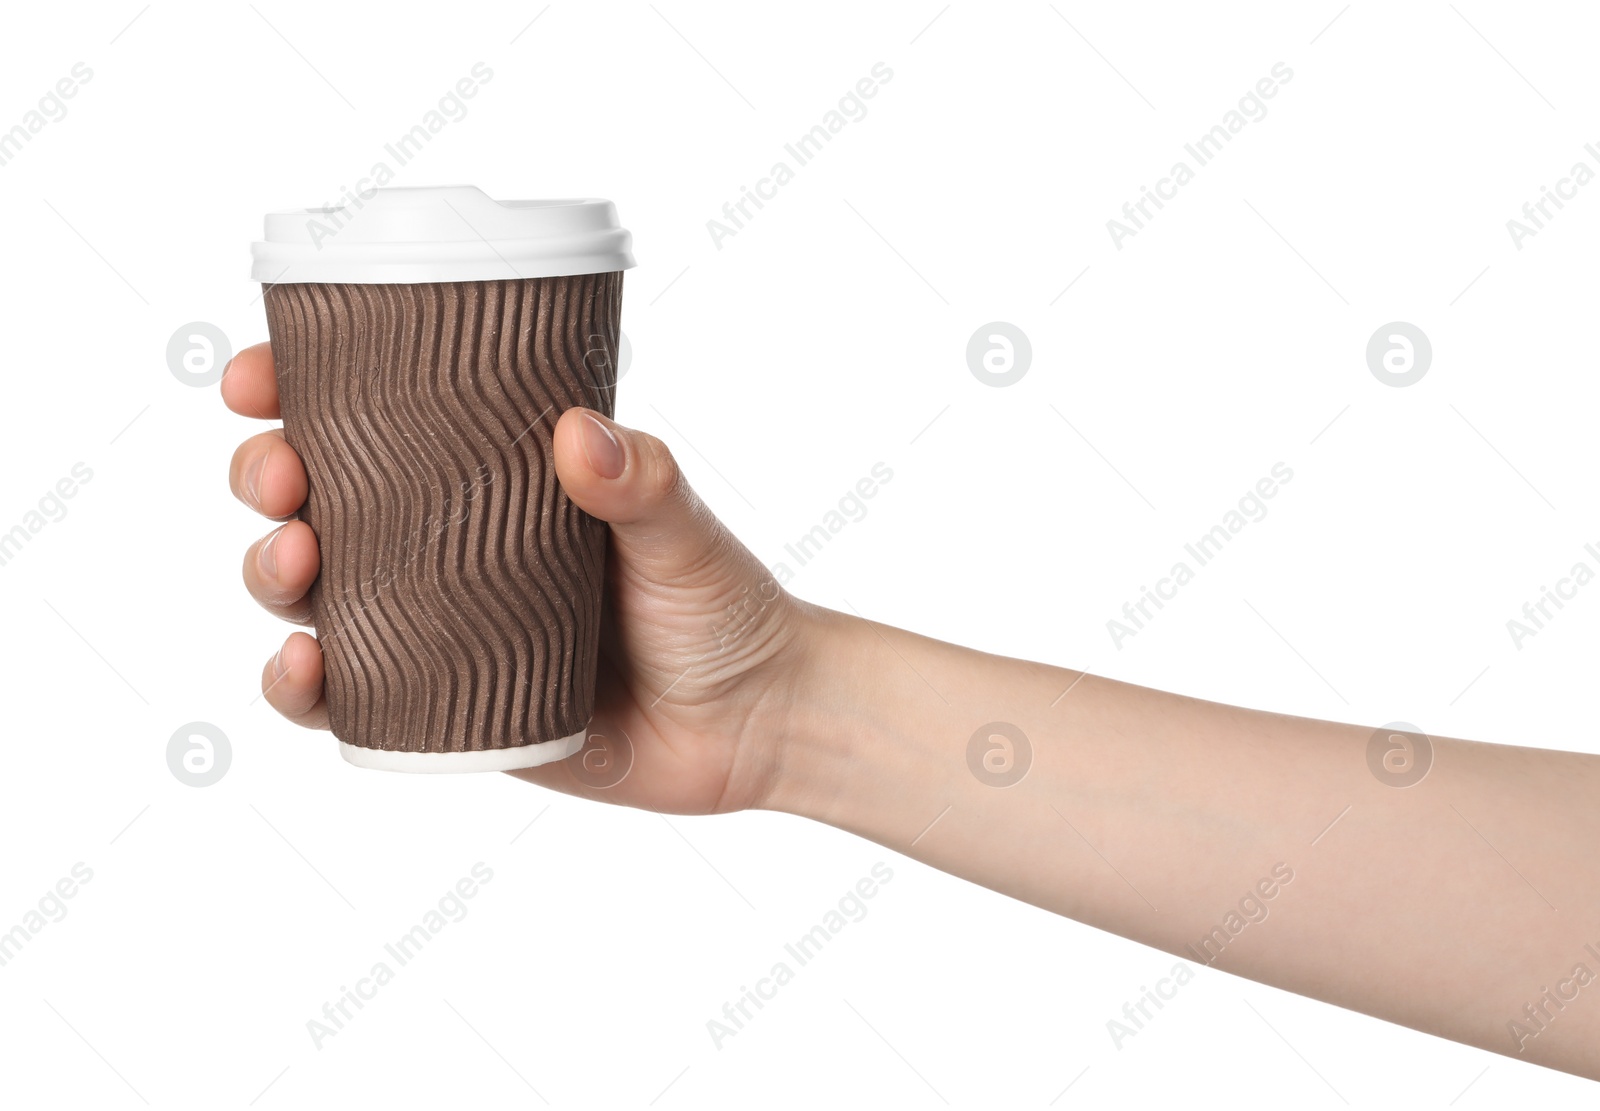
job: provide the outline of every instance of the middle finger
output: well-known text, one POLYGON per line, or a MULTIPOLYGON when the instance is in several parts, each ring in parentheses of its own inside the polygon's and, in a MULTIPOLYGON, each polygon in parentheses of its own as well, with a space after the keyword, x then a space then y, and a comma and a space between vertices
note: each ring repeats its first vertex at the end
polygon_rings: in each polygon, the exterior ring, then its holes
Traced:
POLYGON ((305 501, 308 489, 305 469, 297 453, 287 443, 281 430, 273 430, 250 437, 237 448, 230 465, 229 480, 234 495, 246 505, 272 519, 281 520, 293 514, 305 501))

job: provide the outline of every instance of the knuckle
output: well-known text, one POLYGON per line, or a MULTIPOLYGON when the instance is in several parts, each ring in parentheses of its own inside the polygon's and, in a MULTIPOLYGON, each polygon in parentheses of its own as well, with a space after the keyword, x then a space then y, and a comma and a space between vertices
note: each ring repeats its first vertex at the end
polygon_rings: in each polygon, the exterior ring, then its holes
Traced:
POLYGON ((653 436, 646 435, 643 439, 644 471, 644 492, 653 500, 668 500, 678 495, 684 482, 682 471, 670 450, 662 441, 653 436))

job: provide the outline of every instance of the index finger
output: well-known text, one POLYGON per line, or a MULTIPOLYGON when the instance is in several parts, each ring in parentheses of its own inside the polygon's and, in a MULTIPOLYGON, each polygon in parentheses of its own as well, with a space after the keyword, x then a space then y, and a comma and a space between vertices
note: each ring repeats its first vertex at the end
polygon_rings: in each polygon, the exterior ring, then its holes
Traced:
POLYGON ((220 385, 222 397, 228 408, 238 414, 259 419, 277 419, 281 417, 278 390, 270 343, 261 343, 243 349, 236 354, 226 369, 220 385))

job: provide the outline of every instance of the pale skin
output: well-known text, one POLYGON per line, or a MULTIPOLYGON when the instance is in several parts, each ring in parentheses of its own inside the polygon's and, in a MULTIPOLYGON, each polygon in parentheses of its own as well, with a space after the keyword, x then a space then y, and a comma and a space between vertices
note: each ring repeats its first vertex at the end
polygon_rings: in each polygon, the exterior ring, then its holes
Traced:
MULTIPOLYGON (((682 815, 770 809, 822 821, 999 892, 1199 963, 1522 1060, 1600 1080, 1600 756, 1432 737, 1432 765, 1420 783, 1397 789, 1368 768, 1369 725, 1342 724, 1223 705, 1052 666, 985 654, 812 605, 790 596, 694 494, 662 441, 585 410, 568 410, 555 428, 556 474, 574 502, 610 525, 607 610, 593 732, 632 739, 634 767, 615 787, 588 787, 566 760, 511 775, 588 799, 682 815), (1032 751, 1021 781, 971 770, 967 749, 976 730, 998 720, 1020 729, 1032 751)), ((310 621, 306 594, 319 569, 317 541, 307 524, 291 519, 247 550, 242 573, 250 593, 271 612, 298 625, 310 621)), ((229 468, 234 495, 272 520, 290 519, 307 496, 307 475, 297 455, 275 429, 245 440, 229 468)), ((312 635, 295 631, 261 673, 266 700, 290 721, 326 730, 321 653, 312 635)), ((233 412, 270 421, 280 417, 270 348, 265 343, 238 353, 220 386, 233 412)))

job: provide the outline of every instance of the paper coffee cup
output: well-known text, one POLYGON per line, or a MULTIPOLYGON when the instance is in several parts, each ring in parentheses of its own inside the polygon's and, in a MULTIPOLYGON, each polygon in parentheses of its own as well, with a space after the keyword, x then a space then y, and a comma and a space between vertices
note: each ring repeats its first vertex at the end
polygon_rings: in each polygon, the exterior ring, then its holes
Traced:
POLYGON ((323 655, 329 718, 345 759, 364 767, 429 772, 508 770, 565 758, 582 748, 594 701, 607 528, 569 501, 554 473, 552 439, 557 419, 572 406, 613 414, 623 270, 634 265, 630 240, 609 201, 585 199, 496 202, 476 187, 382 188, 343 207, 268 214, 264 240, 253 244, 252 280, 262 282, 286 438, 305 463, 310 492, 300 515, 317 533, 322 568, 309 597, 323 655))

